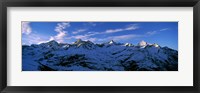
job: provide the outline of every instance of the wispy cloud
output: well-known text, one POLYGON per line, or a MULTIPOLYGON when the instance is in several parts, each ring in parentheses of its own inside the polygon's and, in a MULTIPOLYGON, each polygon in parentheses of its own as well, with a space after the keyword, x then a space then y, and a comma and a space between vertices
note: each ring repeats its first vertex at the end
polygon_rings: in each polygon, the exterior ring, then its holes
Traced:
MULTIPOLYGON (((115 33, 125 31, 132 31, 140 28, 139 27, 137 24, 131 24, 124 27, 125 28, 110 29, 100 32, 89 32, 86 34, 80 35, 76 35, 65 38, 68 39, 78 39, 87 40, 99 42, 105 42, 109 40, 116 40, 114 41, 127 40, 137 38, 142 38, 154 35, 158 33, 159 32, 165 31, 169 29, 170 28, 164 28, 159 30, 151 31, 147 32, 143 34, 136 34, 126 35, 112 36, 112 33, 115 33), (101 35, 103 34, 108 35, 109 33, 109 37, 105 38, 98 38, 96 37, 94 38, 95 35, 101 35)), ((77 32, 75 32, 75 34, 79 32, 81 32, 81 30, 77 32)))
POLYGON ((131 24, 127 26, 126 26, 125 30, 135 30, 139 28, 138 24, 131 24))
POLYGON ((56 27, 55 28, 56 33, 57 31, 57 35, 55 36, 51 36, 49 40, 55 40, 60 43, 64 42, 64 38, 67 34, 67 31, 64 30, 68 27, 70 27, 70 23, 64 22, 62 23, 58 23, 56 27))
POLYGON ((146 35, 150 36, 148 35, 154 35, 158 33, 159 32, 165 31, 169 29, 170 28, 163 28, 163 29, 152 31, 146 32, 146 35))
POLYGON ((28 45, 34 44, 38 44, 42 43, 47 42, 48 38, 48 37, 37 34, 33 33, 32 33, 28 35, 23 35, 22 41, 23 39, 23 44, 28 45))
POLYGON ((132 35, 127 35, 113 36, 101 39, 98 39, 99 42, 107 42, 109 40, 119 41, 122 40, 127 40, 136 38, 143 37, 143 35, 131 34, 132 35))
POLYGON ((72 32, 72 34, 76 34, 86 31, 88 29, 79 29, 76 31, 72 32))
MULTIPOLYGON (((87 32, 89 33, 82 35, 78 35, 72 36, 65 38, 69 40, 70 39, 78 39, 89 40, 94 41, 95 40, 96 42, 97 38, 92 38, 91 36, 97 35, 106 34, 114 33, 124 31, 130 31, 135 30, 139 28, 137 24, 131 24, 124 27, 125 28, 112 29, 106 30, 102 32, 87 32)), ((113 37, 112 36, 109 38, 106 39, 112 39, 112 38, 116 40, 117 39, 121 37, 121 39, 134 37, 132 36, 134 35, 127 35, 123 36, 113 37)), ((77 33, 76 31, 75 34, 77 33)), ((80 32, 79 30, 78 32, 80 32)))
POLYGON ((111 29, 106 30, 102 32, 88 32, 88 33, 90 36, 102 34, 114 33, 124 31, 130 31, 138 29, 140 27, 136 24, 129 24, 131 25, 127 25, 127 26, 123 28, 111 29))
POLYGON ((164 28, 162 29, 158 30, 160 31, 165 31, 170 29, 168 28, 164 28))
POLYGON ((33 32, 31 27, 30 24, 32 22, 22 22, 22 31, 23 39, 22 37, 23 44, 28 45, 34 44, 38 44, 44 42, 48 40, 46 36, 44 36, 37 34, 33 32))
POLYGON ((117 32, 124 31, 124 29, 110 29, 105 31, 107 32, 105 33, 113 33, 117 32))
POLYGON ((130 24, 132 25, 128 25, 128 26, 124 28, 112 29, 106 30, 105 33, 114 33, 124 31, 128 31, 135 30, 139 28, 137 24, 130 24))
POLYGON ((64 42, 64 37, 66 36, 66 32, 64 30, 63 32, 59 32, 55 37, 54 35, 55 40, 61 43, 64 42))
POLYGON ((29 35, 32 31, 32 29, 30 25, 30 22, 22 22, 22 34, 24 34, 29 35))
POLYGON ((58 32, 63 32, 65 28, 70 27, 70 23, 66 22, 61 22, 63 23, 58 23, 56 27, 55 26, 55 31, 58 32))
POLYGON ((145 34, 147 35, 153 35, 157 33, 159 31, 150 31, 145 34))
MULTIPOLYGON (((115 40, 116 41, 125 40, 137 38, 142 38, 153 35, 157 34, 159 32, 168 30, 170 28, 163 28, 165 29, 161 29, 159 30, 146 32, 145 34, 135 34, 127 35, 113 36, 107 37, 109 38, 97 39, 97 40, 102 42, 103 41, 104 42, 108 40, 115 40)), ((134 29, 133 27, 132 29, 134 29)))
POLYGON ((129 39, 141 37, 141 35, 140 35, 133 34, 131 35, 125 35, 117 36, 109 37, 114 40, 129 39))

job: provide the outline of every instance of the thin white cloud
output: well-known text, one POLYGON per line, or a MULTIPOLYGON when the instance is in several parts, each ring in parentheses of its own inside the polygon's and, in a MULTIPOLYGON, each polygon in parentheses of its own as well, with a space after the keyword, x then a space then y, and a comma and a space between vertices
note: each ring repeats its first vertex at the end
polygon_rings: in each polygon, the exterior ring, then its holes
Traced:
POLYGON ((79 29, 76 31, 72 32, 72 34, 76 34, 86 31, 88 29, 79 29))
POLYGON ((134 40, 134 39, 142 37, 141 35, 138 35, 134 34, 136 35, 131 34, 133 35, 128 35, 114 36, 109 37, 105 38, 102 38, 96 39, 96 42, 100 43, 109 42, 107 41, 113 40, 117 42, 120 42, 128 40, 134 40))
POLYGON ((33 32, 32 33, 32 29, 30 25, 31 22, 22 22, 22 31, 23 37, 22 38, 23 44, 29 45, 34 44, 38 44, 42 42, 45 42, 47 40, 46 36, 44 36, 37 34, 33 32))
POLYGON ((34 44, 39 44, 47 41, 49 39, 45 36, 40 35, 33 33, 32 33, 28 35, 23 35, 22 42, 23 40, 23 44, 29 45, 34 44))
MULTIPOLYGON (((80 35, 78 35, 72 36, 65 38, 69 40, 70 39, 83 39, 84 40, 92 38, 91 37, 91 36, 104 34, 108 34, 122 31, 130 31, 135 30, 139 28, 137 24, 131 24, 123 28, 115 29, 110 29, 103 32, 88 32, 88 34, 80 35)), ((124 38, 128 38, 131 36, 126 36, 128 37, 122 37, 124 38)), ((90 39, 94 41, 95 40, 97 39, 90 39)), ((118 37, 112 37, 116 39, 118 37)), ((118 38, 120 38, 119 36, 118 38)))
POLYGON ((126 40, 136 38, 142 37, 142 35, 130 34, 132 35, 125 35, 115 36, 111 36, 107 38, 99 39, 97 40, 101 42, 105 42, 109 40, 119 41, 120 40, 126 40))
POLYGON ((55 30, 58 34, 55 36, 51 36, 49 40, 55 40, 60 43, 64 42, 64 38, 67 34, 67 31, 64 30, 69 27, 70 27, 70 23, 64 22, 60 23, 59 22, 55 28, 55 30))
POLYGON ((137 24, 132 24, 128 25, 128 26, 124 28, 112 29, 106 30, 105 33, 114 33, 124 31, 130 31, 135 30, 139 28, 137 24))
POLYGON ((145 37, 157 34, 159 32, 168 30, 170 28, 166 28, 158 30, 146 32, 145 34, 137 34, 125 35, 115 36, 111 36, 107 38, 102 38, 104 39, 100 38, 94 38, 90 36, 105 34, 118 32, 123 31, 135 30, 139 28, 137 24, 131 24, 133 25, 129 25, 124 28, 113 29, 111 30, 107 30, 103 32, 88 32, 88 34, 81 35, 77 35, 66 38, 69 39, 78 39, 87 40, 101 42, 106 42, 108 40, 116 40, 116 41, 120 40, 124 40, 138 38, 145 37))
POLYGON ((157 31, 150 31, 145 34, 149 35, 153 35, 157 33, 157 31))
POLYGON ((55 37, 54 35, 55 40, 61 43, 64 42, 64 37, 67 35, 65 31, 61 32, 59 32, 55 37))
POLYGON ((105 33, 113 33, 117 32, 124 31, 124 29, 110 29, 105 31, 107 32, 105 33))
POLYGON ((22 22, 22 34, 24 34, 29 35, 32 31, 32 29, 30 25, 30 22, 22 22))
POLYGON ((60 23, 58 23, 55 29, 56 32, 63 32, 65 28, 66 29, 68 27, 70 27, 70 23, 64 22, 60 23))
POLYGON ((126 35, 116 36, 110 37, 114 39, 112 40, 117 40, 126 39, 130 39, 138 37, 141 37, 141 35, 137 35, 134 34, 130 35, 126 35))
MULTIPOLYGON (((164 28, 164 29, 156 30, 156 31, 150 31, 146 33, 144 35, 140 35, 140 34, 131 34, 131 35, 120 35, 120 36, 111 36, 107 38, 103 38, 103 39, 97 39, 98 41, 103 42, 107 41, 107 40, 115 40, 115 41, 119 41, 119 40, 127 40, 127 39, 141 38, 141 37, 151 36, 151 35, 154 35, 157 34, 159 32, 168 30, 169 28, 164 28)), ((130 29, 135 29, 135 28, 130 28, 130 29)), ((119 30, 121 30, 119 29, 119 30)), ((136 29, 137 29, 137 28, 136 29)))
POLYGON ((170 28, 165 28, 163 29, 152 31, 147 32, 146 35, 148 36, 157 34, 159 32, 165 31, 169 29, 170 28))
POLYGON ((158 31, 164 31, 169 30, 169 28, 165 28, 160 30, 158 31))
MULTIPOLYGON (((115 41, 121 40, 125 40, 129 39, 138 38, 144 37, 156 34, 159 32, 168 30, 170 28, 166 28, 158 30, 154 31, 151 31, 144 34, 146 35, 135 34, 125 35, 115 36, 111 36, 107 38, 101 39, 100 40, 100 41, 113 40, 117 40, 115 41)), ((136 28, 129 28, 132 29, 138 29, 136 28)))
POLYGON ((128 25, 125 29, 126 30, 135 30, 139 28, 138 24, 132 24, 128 25))

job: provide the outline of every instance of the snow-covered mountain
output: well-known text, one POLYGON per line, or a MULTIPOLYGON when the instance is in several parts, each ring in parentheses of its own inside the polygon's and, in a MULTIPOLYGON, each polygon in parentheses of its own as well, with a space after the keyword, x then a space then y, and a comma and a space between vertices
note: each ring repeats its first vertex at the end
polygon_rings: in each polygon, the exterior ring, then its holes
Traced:
POLYGON ((178 71, 178 51, 171 49, 167 47, 162 47, 157 44, 150 44, 142 40, 138 45, 134 45, 129 43, 118 43, 112 40, 108 42, 100 44, 95 44, 90 41, 83 41, 80 39, 72 44, 58 43, 54 40, 49 42, 40 44, 24 45, 22 47, 22 70, 25 71, 178 71))

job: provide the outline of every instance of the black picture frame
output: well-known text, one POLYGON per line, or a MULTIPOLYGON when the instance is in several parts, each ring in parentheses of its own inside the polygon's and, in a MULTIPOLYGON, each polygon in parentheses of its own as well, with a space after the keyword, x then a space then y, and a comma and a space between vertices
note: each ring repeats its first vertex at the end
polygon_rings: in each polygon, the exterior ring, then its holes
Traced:
POLYGON ((0 91, 3 93, 67 93, 78 93, 87 92, 91 93, 95 92, 110 93, 108 92, 125 93, 179 93, 200 93, 200 76, 199 69, 200 71, 199 55, 200 49, 199 51, 200 32, 199 34, 200 26, 200 0, 4 0, 0 1, 0 56, 0 91), (193 58, 194 59, 193 66, 194 68, 193 73, 194 77, 193 80, 194 86, 189 87, 187 86, 183 87, 179 86, 141 86, 143 87, 137 86, 130 87, 124 86, 89 86, 85 87, 81 86, 74 87, 70 86, 66 87, 50 86, 52 87, 46 86, 38 86, 34 87, 28 86, 7 86, 7 31, 7 7, 24 7, 69 7, 67 6, 75 7, 89 7, 87 6, 96 7, 115 7, 169 7, 193 7, 193 23, 194 28, 193 33, 193 41, 194 45, 193 50, 194 55, 193 58))

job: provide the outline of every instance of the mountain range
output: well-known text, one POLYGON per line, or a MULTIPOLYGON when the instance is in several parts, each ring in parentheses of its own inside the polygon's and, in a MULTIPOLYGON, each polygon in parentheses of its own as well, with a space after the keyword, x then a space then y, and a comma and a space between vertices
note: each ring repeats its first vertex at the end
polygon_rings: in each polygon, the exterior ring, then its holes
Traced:
POLYGON ((64 43, 59 43, 53 40, 45 43, 28 45, 22 45, 22 71, 178 71, 178 51, 167 47, 162 47, 156 43, 152 44, 148 43, 144 41, 139 42, 136 46, 130 43, 119 43, 112 40, 108 42, 97 44, 90 41, 84 41, 79 39, 72 44, 64 43))

